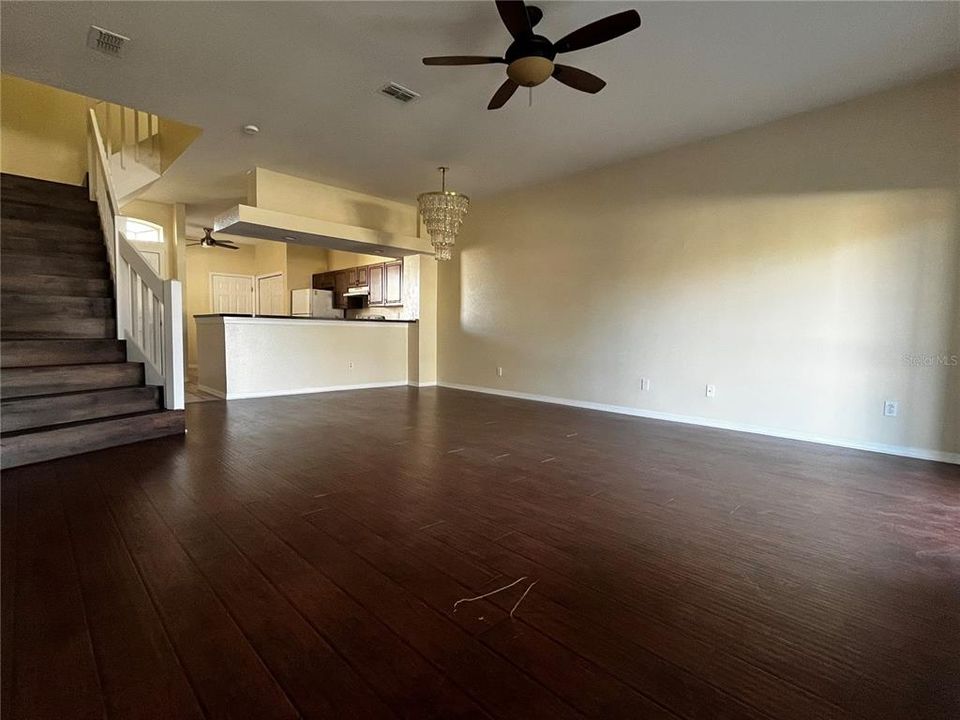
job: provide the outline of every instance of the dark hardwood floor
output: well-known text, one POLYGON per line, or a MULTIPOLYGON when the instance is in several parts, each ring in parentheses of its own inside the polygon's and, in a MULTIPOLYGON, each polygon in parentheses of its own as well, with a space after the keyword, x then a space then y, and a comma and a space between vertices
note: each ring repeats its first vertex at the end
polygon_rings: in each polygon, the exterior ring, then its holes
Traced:
POLYGON ((2 716, 25 720, 72 718, 576 718, 960 718, 960 467, 447 390, 397 388, 188 406, 188 434, 8 471, 2 477, 2 716), (522 578, 527 579, 484 600, 453 605, 522 578), (535 580, 512 619, 509 612, 535 580))

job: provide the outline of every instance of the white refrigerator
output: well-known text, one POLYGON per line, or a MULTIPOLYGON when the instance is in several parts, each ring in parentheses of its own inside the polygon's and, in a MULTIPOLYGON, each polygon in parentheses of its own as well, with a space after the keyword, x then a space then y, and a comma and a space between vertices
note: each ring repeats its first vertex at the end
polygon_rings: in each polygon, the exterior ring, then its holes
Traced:
POLYGON ((298 289, 291 292, 291 314, 295 317, 308 317, 334 319, 344 319, 344 310, 333 308, 333 291, 327 290, 305 289, 298 289))

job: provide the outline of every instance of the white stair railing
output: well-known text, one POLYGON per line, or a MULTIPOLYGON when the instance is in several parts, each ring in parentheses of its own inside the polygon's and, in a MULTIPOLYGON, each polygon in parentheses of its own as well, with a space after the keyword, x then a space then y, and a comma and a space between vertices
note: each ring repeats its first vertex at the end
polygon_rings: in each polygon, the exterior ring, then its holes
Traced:
POLYGON ((117 337, 125 341, 128 361, 144 363, 146 383, 163 387, 164 406, 168 409, 184 409, 182 286, 178 280, 163 280, 146 262, 136 249, 123 235, 117 197, 111 173, 108 151, 101 133, 96 112, 91 107, 88 117, 88 158, 90 198, 97 203, 112 276, 117 313, 117 337))

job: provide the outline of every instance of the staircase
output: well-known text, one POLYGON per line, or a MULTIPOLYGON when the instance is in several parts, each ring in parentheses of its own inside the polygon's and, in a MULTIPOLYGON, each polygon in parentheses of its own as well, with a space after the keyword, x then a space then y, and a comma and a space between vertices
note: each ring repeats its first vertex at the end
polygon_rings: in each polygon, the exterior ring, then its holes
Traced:
POLYGON ((113 283, 96 202, 90 202, 88 189, 3 174, 0 181, 0 365, 0 467, 8 468, 186 431, 183 410, 164 410, 163 389, 146 383, 144 362, 128 362, 126 342, 118 339, 113 283))

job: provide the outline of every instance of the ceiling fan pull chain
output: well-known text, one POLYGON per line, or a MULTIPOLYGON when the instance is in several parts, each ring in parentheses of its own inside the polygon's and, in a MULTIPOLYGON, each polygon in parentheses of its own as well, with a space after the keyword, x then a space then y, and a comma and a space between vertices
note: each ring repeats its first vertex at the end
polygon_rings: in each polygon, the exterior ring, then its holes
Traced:
POLYGON ((532 97, 533 87, 529 87, 528 90, 529 91, 528 96, 529 100, 528 101, 528 106, 532 108, 532 97))

